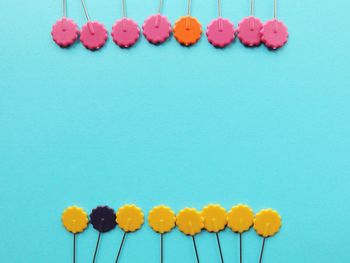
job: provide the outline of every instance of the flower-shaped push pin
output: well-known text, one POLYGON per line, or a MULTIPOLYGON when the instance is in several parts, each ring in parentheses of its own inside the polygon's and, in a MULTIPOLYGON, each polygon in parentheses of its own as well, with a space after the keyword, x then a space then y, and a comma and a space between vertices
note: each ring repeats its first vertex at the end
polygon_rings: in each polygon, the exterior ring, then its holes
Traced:
POLYGON ((283 22, 278 20, 277 17, 277 0, 274 0, 274 17, 273 19, 266 22, 261 30, 261 39, 265 46, 269 48, 274 50, 279 48, 285 45, 288 40, 288 30, 284 23, 283 22))
POLYGON ((241 204, 233 207, 231 209, 228 213, 227 219, 228 221, 228 227, 234 232, 239 233, 239 237, 240 243, 239 241, 240 250, 239 248, 240 254, 240 263, 244 262, 243 261, 242 248, 242 234, 250 229, 254 222, 254 214, 251 208, 246 205, 241 204))
POLYGON ((96 258, 102 233, 105 233, 115 228, 116 224, 115 219, 115 213, 113 209, 107 206, 99 206, 92 210, 92 211, 90 215, 90 221, 94 228, 95 229, 99 232, 97 241, 93 258, 93 263, 96 261, 96 258))
POLYGON ((212 232, 216 234, 216 237, 220 255, 221 262, 224 263, 223 255, 220 242, 219 235, 219 231, 220 231, 224 230, 227 224, 227 213, 225 209, 219 205, 215 205, 211 204, 203 208, 202 213, 201 213, 204 220, 204 227, 208 232, 212 232))
POLYGON ((76 235, 79 233, 83 232, 87 227, 89 222, 87 214, 82 208, 75 206, 71 206, 64 210, 64 211, 62 215, 62 222, 67 231, 73 233, 73 263, 77 262, 76 261, 76 235))
POLYGON ((188 12, 187 16, 184 16, 178 19, 175 23, 173 30, 174 36, 177 41, 181 44, 185 46, 189 46, 194 44, 200 39, 202 31, 202 28, 200 23, 196 18, 191 16, 191 0, 188 0, 188 12))
POLYGON ((148 220, 148 221, 151 228, 156 232, 160 234, 160 263, 163 263, 163 235, 166 233, 171 231, 175 226, 176 218, 175 213, 170 209, 172 208, 162 205, 154 207, 149 213, 148 220))
POLYGON ((118 252, 115 263, 116 262, 117 263, 119 259, 121 254, 122 248, 124 244, 127 233, 129 233, 134 232, 141 228, 144 222, 144 215, 141 209, 135 205, 125 205, 120 208, 119 209, 116 214, 116 222, 120 228, 124 231, 124 233, 118 252))
POLYGON ((143 34, 148 41, 153 44, 160 44, 164 42, 170 37, 172 28, 171 29, 171 24, 166 16, 161 15, 163 4, 163 0, 159 0, 158 14, 152 15, 145 20, 143 26, 142 25, 143 33, 143 34))
POLYGON ((82 27, 81 31, 80 40, 85 47, 90 50, 97 50, 103 47, 106 42, 108 38, 108 33, 105 27, 102 23, 95 21, 91 21, 86 5, 84 0, 81 0, 84 11, 87 21, 87 23, 82 27))
POLYGON ((255 17, 254 16, 254 0, 251 0, 251 12, 250 16, 243 19, 238 25, 238 30, 237 28, 238 33, 238 37, 241 42, 248 47, 259 46, 261 42, 261 32, 260 32, 263 26, 261 20, 255 17))
POLYGON ((235 33, 234 24, 232 23, 227 19, 222 18, 221 15, 221 0, 218 0, 218 18, 211 21, 207 28, 206 34, 209 42, 214 46, 217 47, 222 48, 228 45, 233 41, 235 37, 235 33))
POLYGON ((125 1, 127 0, 122 0, 122 8, 123 18, 120 19, 116 21, 112 28, 112 32, 111 34, 114 42, 119 46, 123 48, 127 48, 132 46, 136 43, 139 38, 140 34, 140 30, 137 24, 133 19, 127 18, 126 9, 126 5, 125 1))
POLYGON ((192 238, 193 243, 196 256, 197 263, 200 263, 199 258, 198 252, 195 239, 195 235, 199 233, 200 233, 204 226, 204 220, 200 212, 198 211, 194 208, 185 208, 179 212, 176 219, 176 224, 179 230, 185 234, 191 236, 192 238))
POLYGON ((259 263, 263 262, 262 261, 265 244, 266 238, 271 237, 277 233, 281 227, 281 218, 277 211, 270 209, 264 209, 262 210, 256 214, 254 221, 254 228, 257 234, 263 237, 263 241, 260 256, 259 263))
POLYGON ((71 19, 67 18, 67 0, 63 0, 63 17, 54 24, 52 28, 51 34, 53 39, 56 44, 63 48, 71 46, 74 42, 78 39, 79 31, 77 24, 71 19))

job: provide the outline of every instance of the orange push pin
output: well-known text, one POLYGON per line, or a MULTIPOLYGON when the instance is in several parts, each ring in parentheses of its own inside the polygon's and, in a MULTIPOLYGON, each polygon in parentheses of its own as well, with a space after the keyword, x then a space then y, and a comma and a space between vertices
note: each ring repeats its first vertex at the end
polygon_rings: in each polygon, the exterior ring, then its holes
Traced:
POLYGON ((120 208, 119 209, 116 214, 116 222, 120 228, 124 231, 124 233, 118 252, 115 263, 116 262, 117 263, 121 254, 122 248, 124 244, 127 233, 135 232, 136 231, 141 228, 141 227, 144 222, 144 215, 141 209, 135 205, 125 205, 120 208))
POLYGON ((240 245, 240 263, 244 262, 243 261, 242 250, 242 234, 250 229, 254 222, 254 214, 251 208, 246 205, 240 204, 231 208, 231 209, 228 214, 227 218, 228 222, 228 227, 233 231, 237 233, 239 233, 240 245))
POLYGON ((67 231, 73 233, 73 263, 77 262, 76 261, 76 235, 79 233, 83 232, 87 227, 89 222, 87 213, 81 208, 76 206, 71 206, 64 210, 63 214, 62 215, 62 222, 67 231))
POLYGON ((202 28, 200 23, 196 18, 191 16, 191 0, 188 0, 188 12, 187 16, 184 16, 178 19, 174 25, 173 31, 175 39, 181 44, 185 46, 189 46, 194 44, 200 39, 202 31, 202 28))
POLYGON ((156 232, 160 234, 160 263, 163 263, 163 235, 166 233, 170 232, 175 226, 176 218, 175 213, 170 209, 172 208, 162 205, 154 207, 149 213, 148 220, 148 221, 151 228, 156 232))
POLYGON ((227 224, 227 214, 225 209, 219 205, 215 205, 211 204, 203 208, 202 213, 201 213, 203 217, 204 221, 204 228, 209 232, 214 232, 216 235, 220 256, 221 262, 224 263, 223 255, 221 247, 221 245, 219 237, 219 231, 220 231, 224 230, 227 224))
POLYGON ((262 261, 263 253, 265 245, 265 239, 274 235, 278 232, 281 227, 282 223, 281 222, 281 218, 277 211, 270 209, 264 209, 262 210, 256 214, 254 222, 254 228, 257 233, 258 234, 263 237, 263 241, 260 256, 259 263, 263 262, 262 261))
POLYGON ((180 231, 187 235, 192 236, 192 239, 196 256, 197 262, 198 263, 200 263, 199 258, 198 252, 195 239, 195 235, 199 233, 200 233, 204 226, 204 220, 200 212, 199 212, 194 208, 185 208, 178 213, 176 220, 176 224, 180 231))

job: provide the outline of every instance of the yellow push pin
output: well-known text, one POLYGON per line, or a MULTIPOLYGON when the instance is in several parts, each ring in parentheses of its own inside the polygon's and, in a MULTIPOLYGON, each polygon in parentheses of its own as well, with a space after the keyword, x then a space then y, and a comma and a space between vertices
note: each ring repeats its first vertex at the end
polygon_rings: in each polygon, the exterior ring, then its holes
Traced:
POLYGON ((263 253, 265 245, 265 242, 266 238, 271 237, 277 233, 281 227, 282 226, 281 219, 281 218, 277 211, 270 209, 264 209, 262 210, 256 214, 254 222, 254 228, 258 235, 262 236, 263 237, 263 241, 260 256, 259 263, 263 262, 262 261, 263 253))
POLYGON ((148 220, 148 221, 151 228, 156 232, 160 234, 160 262, 163 263, 163 235, 166 233, 171 231, 175 226, 176 218, 175 214, 171 209, 170 207, 162 205, 154 207, 149 213, 148 220))
POLYGON ((253 211, 249 206, 241 204, 240 204, 231 208, 231 209, 228 214, 227 218, 228 222, 228 227, 233 231, 237 233, 239 233, 240 242, 240 263, 244 262, 243 261, 242 252, 242 234, 250 229, 254 222, 254 215, 253 211))
POLYGON ((204 228, 209 232, 214 232, 216 235, 217 242, 219 250, 221 262, 224 263, 223 255, 220 242, 219 235, 219 231, 220 231, 224 230, 227 224, 227 213, 225 209, 219 205, 212 204, 203 208, 202 213, 201 213, 203 217, 204 221, 204 228))
POLYGON ((76 206, 71 206, 64 210, 64 211, 62 215, 62 222, 67 231, 73 233, 73 263, 77 262, 76 261, 76 235, 79 233, 83 232, 87 227, 89 222, 87 213, 81 208, 76 206))
POLYGON ((199 233, 200 233, 204 226, 204 220, 200 212, 199 212, 194 208, 185 208, 178 213, 176 220, 176 224, 180 231, 187 235, 192 236, 193 243, 197 261, 197 263, 200 263, 199 258, 198 252, 195 239, 195 235, 199 233))
POLYGON ((121 252, 122 248, 124 244, 127 233, 134 232, 141 228, 141 227, 144 222, 144 215, 141 209, 135 205, 125 205, 120 208, 119 209, 116 214, 116 222, 120 228, 124 231, 124 233, 118 252, 115 263, 116 262, 117 263, 119 259, 121 252))

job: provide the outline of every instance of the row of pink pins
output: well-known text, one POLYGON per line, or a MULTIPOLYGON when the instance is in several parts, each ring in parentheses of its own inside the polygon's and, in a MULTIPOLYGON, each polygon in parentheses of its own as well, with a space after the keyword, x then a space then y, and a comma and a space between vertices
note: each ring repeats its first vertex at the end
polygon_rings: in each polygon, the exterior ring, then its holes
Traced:
MULTIPOLYGON (((236 36, 245 45, 249 47, 259 46, 263 42, 268 48, 277 49, 281 47, 287 42, 288 36, 288 32, 287 27, 282 22, 277 19, 276 12, 276 0, 274 0, 274 18, 268 21, 263 25, 259 18, 254 17, 254 0, 251 0, 251 15, 240 22, 236 31, 233 23, 229 20, 221 17, 221 0, 218 0, 218 18, 211 21, 207 28, 206 34, 209 42, 216 47, 222 48, 232 43, 236 36)), ((63 0, 63 18, 57 21, 53 26, 51 33, 54 41, 61 47, 68 47, 77 41, 80 34, 80 42, 88 49, 93 50, 97 50, 103 47, 108 38, 108 32, 104 25, 96 21, 91 21, 86 5, 84 0, 81 0, 87 21, 80 30, 75 22, 71 19, 67 18, 66 5, 67 0, 63 0)), ((121 47, 126 48, 133 46, 140 37, 140 29, 135 21, 127 17, 125 0, 122 0, 123 17, 115 22, 112 28, 111 35, 115 43, 121 47)), ((160 44, 164 42, 171 36, 172 28, 171 24, 167 18, 161 14, 163 0, 159 0, 159 4, 158 13, 147 18, 142 26, 143 34, 148 41, 153 44, 160 44)), ((189 14, 190 10, 191 0, 188 0, 189 14)), ((188 30, 187 34, 191 35, 191 29, 189 26, 188 30)))

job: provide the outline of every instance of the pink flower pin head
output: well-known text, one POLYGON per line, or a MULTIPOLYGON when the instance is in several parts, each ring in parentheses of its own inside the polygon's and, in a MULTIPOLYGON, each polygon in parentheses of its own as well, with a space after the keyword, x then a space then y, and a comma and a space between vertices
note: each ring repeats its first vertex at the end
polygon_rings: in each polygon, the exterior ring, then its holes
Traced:
POLYGON ((139 27, 135 21, 131 19, 126 17, 126 9, 125 0, 122 0, 123 18, 116 21, 117 22, 113 25, 111 34, 113 39, 115 43, 121 47, 126 48, 133 46, 137 41, 139 39, 140 33, 139 27))
POLYGON ((206 34, 209 42, 214 46, 217 47, 222 48, 230 44, 234 40, 235 36, 235 31, 233 23, 232 23, 227 19, 222 18, 221 15, 221 0, 218 0, 218 18, 211 21, 207 28, 206 34))
POLYGON ((88 13, 86 5, 84 0, 80 0, 82 1, 83 8, 88 22, 82 27, 81 32, 80 40, 83 45, 88 49, 93 51, 102 48, 105 44, 108 38, 108 33, 104 25, 103 24, 96 21, 91 21, 90 17, 88 13))
POLYGON ((77 24, 71 19, 70 19, 65 16, 67 15, 66 0, 63 0, 63 18, 59 20, 53 25, 51 33, 53 39, 56 44, 63 48, 68 47, 71 45, 78 39, 79 31, 77 24))
POLYGON ((261 31, 261 35, 262 41, 265 45, 266 46, 271 49, 277 49, 285 45, 285 44, 288 40, 288 30, 284 23, 278 20, 277 19, 277 0, 274 0, 274 19, 267 21, 264 25, 261 31))
POLYGON ((251 14, 250 16, 243 19, 238 25, 238 34, 237 36, 241 42, 245 45, 249 47, 259 46, 261 43, 261 35, 262 23, 259 18, 254 17, 254 0, 251 0, 251 14))
POLYGON ((143 34, 148 41, 153 44, 160 44, 164 42, 170 37, 172 29, 171 24, 167 18, 167 17, 161 15, 162 8, 163 4, 163 0, 159 1, 158 13, 154 15, 152 15, 145 20, 143 26, 142 25, 143 33, 143 34))
POLYGON ((264 25, 261 31, 262 38, 261 36, 261 38, 263 43, 269 48, 273 49, 277 49, 283 46, 288 40, 288 30, 284 23, 276 19, 272 19, 272 20, 267 21, 264 25))

